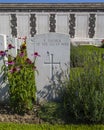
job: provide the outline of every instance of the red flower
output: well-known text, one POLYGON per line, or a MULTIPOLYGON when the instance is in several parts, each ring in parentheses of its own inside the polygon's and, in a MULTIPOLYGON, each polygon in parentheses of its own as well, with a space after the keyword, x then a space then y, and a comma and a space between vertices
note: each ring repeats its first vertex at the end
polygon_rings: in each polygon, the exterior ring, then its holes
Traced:
POLYGON ((6 52, 4 51, 0 51, 0 56, 5 56, 6 54, 6 52))
POLYGON ((8 49, 16 48, 15 47, 11 45, 13 44, 9 44, 8 47, 8 49))
POLYGON ((34 56, 36 57, 41 55, 38 54, 38 52, 34 52, 34 56))
POLYGON ((32 61, 28 58, 27 57, 26 61, 28 64, 32 64, 32 61))

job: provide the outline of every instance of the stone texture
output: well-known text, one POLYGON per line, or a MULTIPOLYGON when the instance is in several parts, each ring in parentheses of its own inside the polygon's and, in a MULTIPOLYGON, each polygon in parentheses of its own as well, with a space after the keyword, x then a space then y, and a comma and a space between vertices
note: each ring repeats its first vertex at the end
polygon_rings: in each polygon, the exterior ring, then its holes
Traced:
POLYGON ((28 56, 33 62, 34 60, 33 53, 36 52, 38 52, 40 56, 40 57, 37 58, 36 61, 37 70, 39 71, 39 74, 35 73, 36 75, 37 94, 37 101, 42 102, 46 100, 50 101, 52 100, 56 100, 60 97, 58 97, 58 92, 61 88, 61 84, 57 82, 58 78, 61 79, 62 79, 64 74, 65 74, 66 70, 69 69, 70 67, 69 65, 70 61, 70 44, 69 35, 60 34, 56 33, 47 33, 49 34, 45 34, 35 35, 34 37, 27 40, 27 48, 28 56), (68 64, 68 68, 67 67, 68 64))

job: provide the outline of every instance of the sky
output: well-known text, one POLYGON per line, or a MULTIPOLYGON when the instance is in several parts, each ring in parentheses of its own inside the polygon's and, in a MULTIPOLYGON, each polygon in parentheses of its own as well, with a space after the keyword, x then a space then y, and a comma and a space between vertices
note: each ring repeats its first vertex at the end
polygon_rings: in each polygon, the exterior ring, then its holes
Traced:
POLYGON ((104 0, 0 0, 0 3, 80 3, 93 2, 104 2, 104 0))

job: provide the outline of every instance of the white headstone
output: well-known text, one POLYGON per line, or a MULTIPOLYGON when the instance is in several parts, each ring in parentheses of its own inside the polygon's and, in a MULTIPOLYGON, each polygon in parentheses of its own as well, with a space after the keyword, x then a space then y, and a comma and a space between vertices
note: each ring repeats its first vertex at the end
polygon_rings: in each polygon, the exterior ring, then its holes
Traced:
POLYGON ((52 100, 56 100, 58 99, 57 90, 60 89, 60 84, 58 84, 57 79, 56 77, 60 77, 62 73, 62 69, 64 73, 65 70, 66 72, 67 67, 66 64, 69 65, 70 63, 70 42, 69 35, 54 33, 47 33, 49 34, 45 34, 35 35, 34 37, 27 40, 27 47, 28 57, 33 61, 34 59, 32 54, 35 52, 38 52, 40 56, 41 57, 37 57, 36 61, 36 65, 37 69, 39 72, 39 74, 36 74, 35 72, 36 77, 37 95, 37 100, 40 102, 44 100, 48 100, 48 101, 52 100))
MULTIPOLYGON (((4 83, 3 81, 3 77, 4 75, 3 74, 5 73, 0 73, 0 98, 0 102, 5 102, 8 98, 8 91, 9 87, 8 89, 8 84, 4 83)), ((6 35, 4 35, 0 34, 0 51, 4 51, 7 50, 7 40, 6 35)), ((0 55, 0 72, 1 72, 1 67, 4 65, 3 60, 3 59, 0 55)), ((6 58, 5 59, 6 61, 6 58)))
POLYGON ((11 37, 7 37, 7 45, 11 44, 14 48, 10 49, 8 49, 8 52, 11 56, 16 57, 17 55, 17 42, 15 38, 11 37))

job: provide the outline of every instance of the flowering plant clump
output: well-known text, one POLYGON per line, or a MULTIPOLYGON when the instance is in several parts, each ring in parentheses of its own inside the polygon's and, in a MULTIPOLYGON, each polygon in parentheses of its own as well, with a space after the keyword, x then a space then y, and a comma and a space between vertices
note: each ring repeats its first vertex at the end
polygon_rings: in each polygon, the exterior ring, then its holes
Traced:
POLYGON ((37 71, 36 66, 33 65, 35 65, 35 61, 38 56, 39 56, 38 52, 34 52, 33 57, 34 55, 34 62, 33 62, 27 57, 26 46, 26 38, 25 38, 23 43, 18 51, 18 53, 16 57, 11 56, 8 52, 10 49, 14 49, 15 47, 10 44, 8 46, 8 50, 4 51, 1 50, 0 52, 0 56, 4 58, 3 59, 6 59, 3 57, 7 57, 8 59, 8 61, 6 61, 4 60, 4 66, 2 68, 3 71, 5 71, 5 74, 9 83, 10 89, 9 87, 10 103, 11 107, 14 111, 19 113, 23 112, 27 112, 25 111, 32 109, 34 104, 35 104, 36 98, 36 90, 35 77, 34 70, 37 71))

